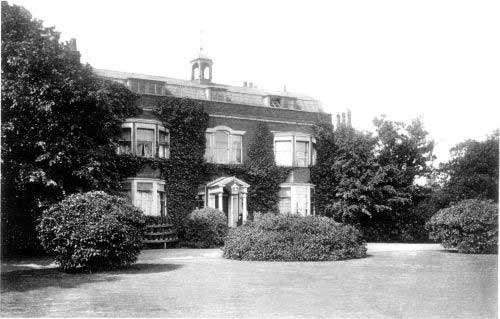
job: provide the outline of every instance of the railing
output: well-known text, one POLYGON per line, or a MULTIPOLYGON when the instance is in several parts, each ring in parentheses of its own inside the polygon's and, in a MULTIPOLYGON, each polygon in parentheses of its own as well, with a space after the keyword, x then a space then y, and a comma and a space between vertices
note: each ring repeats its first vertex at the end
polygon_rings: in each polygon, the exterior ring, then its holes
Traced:
POLYGON ((150 224, 146 225, 145 231, 143 234, 143 238, 142 243, 149 246, 162 244, 165 249, 168 244, 172 244, 178 242, 178 238, 177 233, 175 229, 171 224, 162 223, 160 224, 150 224))

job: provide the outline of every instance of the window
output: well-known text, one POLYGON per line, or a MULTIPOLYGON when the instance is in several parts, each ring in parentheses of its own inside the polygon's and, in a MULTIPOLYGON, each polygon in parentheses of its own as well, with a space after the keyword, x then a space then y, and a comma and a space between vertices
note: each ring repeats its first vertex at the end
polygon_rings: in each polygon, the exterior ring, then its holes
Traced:
POLYGON ((168 158, 169 156, 169 151, 168 134, 164 131, 159 131, 159 139, 158 156, 161 158, 168 158))
POLYGON ((284 140, 286 141, 275 141, 275 157, 276 165, 285 166, 292 166, 293 157, 292 150, 292 141, 288 141, 284 140))
POLYGON ((309 142, 303 141, 296 141, 296 165, 300 167, 305 167, 309 165, 309 142))
POLYGON ((163 89, 164 85, 164 83, 159 81, 155 81, 139 79, 129 79, 129 87, 131 91, 135 93, 155 95, 164 95, 163 89))
POLYGON ((137 182, 137 194, 136 192, 137 198, 136 203, 137 207, 141 208, 143 211, 145 215, 154 215, 153 212, 153 183, 147 182, 137 182))
POLYGON ((140 156, 151 157, 153 156, 154 130, 150 129, 144 129, 138 128, 137 131, 137 147, 136 154, 140 156))
POLYGON ((313 201, 314 191, 310 184, 282 184, 279 194, 280 201, 279 204, 279 209, 280 213, 285 214, 290 214, 303 216, 307 216, 311 215, 314 210, 314 205, 313 201))
POLYGON ((160 186, 162 187, 158 187, 157 194, 157 203, 158 215, 164 217, 166 216, 166 194, 165 192, 164 185, 160 186))
POLYGON ((156 216, 167 216, 165 186, 164 182, 158 179, 131 178, 123 182, 122 185, 123 192, 130 200, 133 205, 141 209, 145 215, 156 216))
POLYGON ((216 131, 214 135, 215 137, 215 161, 218 163, 227 163, 228 161, 228 155, 229 133, 224 131, 216 131))
POLYGON ((281 188, 279 192, 279 210, 281 214, 291 214, 292 210, 291 209, 291 187, 281 187, 281 188))
POLYGON ((275 160, 277 165, 282 166, 307 167, 311 165, 316 155, 314 149, 311 149, 311 145, 315 142, 313 137, 305 133, 285 132, 275 132, 274 144, 275 160))
POLYGON ((131 128, 122 128, 121 137, 120 135, 118 154, 127 154, 131 153, 132 149, 131 128))
POLYGON ((208 129, 205 135, 206 139, 205 159, 209 162, 221 163, 236 164, 242 163, 242 139, 243 131, 235 131, 227 127, 217 127, 212 129, 208 129))
POLYGON ((216 101, 226 101, 226 97, 225 92, 220 91, 216 91, 212 90, 211 93, 211 100, 216 101))
POLYGON ((271 107, 280 108, 281 108, 281 98, 279 97, 271 97, 269 102, 271 107))

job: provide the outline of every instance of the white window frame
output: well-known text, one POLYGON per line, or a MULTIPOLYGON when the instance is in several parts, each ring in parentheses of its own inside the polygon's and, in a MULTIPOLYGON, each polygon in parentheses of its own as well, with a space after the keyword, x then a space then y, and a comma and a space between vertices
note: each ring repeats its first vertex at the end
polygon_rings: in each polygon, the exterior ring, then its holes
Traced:
MULTIPOLYGON (((135 118, 130 118, 125 120, 121 127, 124 128, 129 128, 131 131, 131 148, 132 150, 130 154, 141 156, 140 154, 137 154, 137 129, 148 129, 154 131, 154 136, 152 152, 152 157, 157 158, 164 158, 168 159, 170 155, 170 137, 169 130, 162 126, 160 122, 156 120, 152 120, 135 118), (160 157, 159 150, 160 143, 159 140, 159 132, 163 132, 167 135, 165 147, 166 147, 165 153, 165 157, 160 157)), ((117 151, 119 154, 119 147, 117 151)))
POLYGON ((306 133, 296 132, 278 132, 274 131, 274 144, 273 142, 274 147, 275 161, 276 159, 276 148, 275 146, 277 141, 290 141, 292 145, 292 154, 291 165, 276 162, 277 166, 298 167, 309 167, 315 164, 315 152, 312 151, 316 142, 315 138, 311 135, 306 133), (305 165, 298 165, 297 156, 297 150, 296 143, 299 142, 308 142, 308 154, 305 165))
POLYGON ((282 188, 291 188, 291 215, 298 215, 303 217, 312 215, 315 213, 311 207, 311 193, 314 188, 314 184, 304 183, 284 183, 279 185, 282 188), (301 199, 300 189, 305 190, 305 200, 306 198, 305 204, 301 199))
POLYGON ((243 136, 247 131, 242 131, 234 130, 229 127, 225 126, 215 126, 217 127, 207 129, 205 135, 207 139, 206 143, 206 147, 208 146, 205 151, 205 159, 207 162, 223 164, 243 164, 243 136), (224 162, 216 161, 215 137, 215 133, 219 131, 226 132, 228 137, 227 160, 224 162), (239 136, 241 140, 240 145, 240 162, 232 161, 232 146, 233 136, 239 136))
MULTIPOLYGON (((128 178, 121 184, 126 184, 130 185, 130 188, 126 188, 127 192, 129 189, 129 194, 132 195, 130 199, 133 205, 140 208, 140 200, 138 190, 137 183, 152 183, 152 187, 151 191, 152 195, 151 204, 151 208, 152 212, 149 214, 144 214, 151 216, 162 216, 160 211, 161 207, 161 203, 159 200, 158 192, 162 191, 165 192, 165 196, 166 198, 165 186, 165 182, 159 179, 143 178, 135 177, 133 178, 128 178)), ((167 216, 166 201, 165 199, 165 207, 164 216, 167 216)))

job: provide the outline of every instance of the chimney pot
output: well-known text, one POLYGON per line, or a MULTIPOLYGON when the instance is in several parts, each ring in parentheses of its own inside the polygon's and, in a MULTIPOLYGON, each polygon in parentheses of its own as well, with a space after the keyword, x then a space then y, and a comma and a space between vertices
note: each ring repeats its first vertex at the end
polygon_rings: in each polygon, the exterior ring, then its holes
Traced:
POLYGON ((345 112, 342 112, 342 125, 345 125, 346 123, 346 116, 345 112))

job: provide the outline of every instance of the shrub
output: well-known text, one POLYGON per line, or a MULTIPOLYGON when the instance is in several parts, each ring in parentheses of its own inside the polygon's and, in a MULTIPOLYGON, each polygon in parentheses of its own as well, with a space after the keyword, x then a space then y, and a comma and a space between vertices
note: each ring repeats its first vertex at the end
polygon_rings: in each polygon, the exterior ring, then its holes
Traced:
POLYGON ((329 218, 314 216, 304 217, 266 214, 261 216, 255 216, 254 221, 240 227, 231 229, 225 243, 224 249, 224 257, 232 259, 251 260, 284 261, 319 261, 336 260, 366 257, 366 244, 361 238, 360 232, 352 226, 338 223, 329 218))
POLYGON ((460 202, 450 207, 439 210, 430 220, 426 225, 431 239, 440 241, 445 248, 451 248, 456 249, 461 253, 497 253, 498 247, 498 205, 490 201, 485 201, 474 199, 468 199, 460 202))
POLYGON ((210 208, 204 208, 202 209, 196 209, 188 215, 184 235, 184 240, 183 244, 190 247, 201 248, 208 248, 222 246, 224 243, 224 238, 226 237, 228 228, 227 223, 227 218, 224 213, 216 209, 210 208))
POLYGON ((56 261, 63 270, 70 271, 78 269, 96 270, 103 269, 111 269, 130 264, 136 261, 141 249, 141 240, 144 223, 144 217, 140 209, 134 207, 123 198, 109 195, 101 191, 78 194, 74 194, 55 204, 43 212, 37 228, 42 245, 49 252, 55 254, 56 261))

